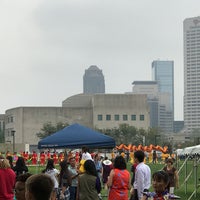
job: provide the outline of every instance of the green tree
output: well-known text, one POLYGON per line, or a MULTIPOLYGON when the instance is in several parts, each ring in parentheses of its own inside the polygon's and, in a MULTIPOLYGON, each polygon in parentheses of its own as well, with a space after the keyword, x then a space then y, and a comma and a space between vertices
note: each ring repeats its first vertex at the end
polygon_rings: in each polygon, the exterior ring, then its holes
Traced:
POLYGON ((41 128, 41 132, 37 133, 36 132, 37 138, 38 136, 41 140, 42 139, 46 137, 49 136, 54 133, 62 129, 67 126, 69 126, 69 124, 67 123, 58 122, 56 125, 54 125, 50 122, 48 122, 44 124, 42 130, 41 128))
POLYGON ((145 140, 146 138, 146 145, 154 144, 155 146, 155 142, 156 143, 160 145, 162 145, 161 143, 162 139, 161 141, 162 135, 161 130, 158 128, 149 128, 147 132, 145 138, 146 136, 145 140))
POLYGON ((120 124, 119 127, 120 128, 108 129, 99 130, 105 134, 110 136, 114 138, 117 145, 124 144, 129 145, 127 144, 132 144, 136 145, 143 144, 143 135, 144 137, 147 133, 147 131, 146 130, 141 128, 139 129, 133 126, 129 126, 128 124, 120 124))
POLYGON ((122 144, 122 143, 127 145, 130 144, 136 145, 136 146, 140 144, 144 144, 145 141, 145 145, 155 144, 155 139, 157 144, 162 145, 161 143, 163 143, 162 134, 161 130, 158 128, 150 128, 147 130, 146 130, 142 128, 137 128, 133 126, 129 126, 128 124, 121 124, 120 123, 119 128, 109 129, 102 129, 104 130, 99 129, 99 131, 104 133, 105 134, 114 138, 117 145, 122 144))
POLYGON ((200 142, 200 128, 194 128, 196 129, 192 129, 192 136, 193 138, 192 137, 193 143, 193 145, 198 145, 200 142))

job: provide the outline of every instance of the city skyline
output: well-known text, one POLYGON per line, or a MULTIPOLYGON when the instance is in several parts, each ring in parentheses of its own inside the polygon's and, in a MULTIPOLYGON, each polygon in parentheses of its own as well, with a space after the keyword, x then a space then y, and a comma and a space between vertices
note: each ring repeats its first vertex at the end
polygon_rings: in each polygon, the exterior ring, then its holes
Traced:
POLYGON ((183 72, 184 68, 183 61, 183 21, 187 18, 195 17, 200 15, 199 7, 200 2, 183 0, 154 1, 144 0, 137 1, 121 0, 100 1, 96 0, 73 0, 65 1, 63 0, 56 2, 52 0, 31 0, 9 1, 2 0, 0 8, 0 15, 1 29, 0 33, 1 43, 0 50, 1 54, 0 65, 0 89, 1 93, 0 104, 0 114, 4 114, 6 110, 21 106, 61 106, 63 100, 73 95, 78 94, 83 92, 83 76, 85 71, 90 65, 95 65, 103 72, 105 79, 105 93, 123 93, 132 91, 132 81, 151 80, 151 64, 153 60, 174 60, 174 100, 175 120, 183 120, 183 99, 184 91, 183 72))

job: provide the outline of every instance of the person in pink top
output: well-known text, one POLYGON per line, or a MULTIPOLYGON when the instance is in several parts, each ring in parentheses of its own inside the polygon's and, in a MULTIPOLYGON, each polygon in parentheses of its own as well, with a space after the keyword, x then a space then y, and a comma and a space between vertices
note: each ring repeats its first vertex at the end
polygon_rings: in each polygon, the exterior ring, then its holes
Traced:
POLYGON ((14 171, 10 168, 10 165, 8 160, 2 157, 0 157, 0 178, 1 182, 0 187, 0 200, 13 200, 14 196, 14 190, 15 180, 16 176, 14 171))

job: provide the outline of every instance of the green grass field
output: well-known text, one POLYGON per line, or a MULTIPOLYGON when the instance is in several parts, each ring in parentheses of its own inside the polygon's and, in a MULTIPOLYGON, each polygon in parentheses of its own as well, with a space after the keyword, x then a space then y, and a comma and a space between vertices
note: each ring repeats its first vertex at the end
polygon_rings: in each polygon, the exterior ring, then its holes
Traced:
MULTIPOLYGON (((193 161, 188 161, 187 164, 187 171, 185 165, 182 169, 179 174, 179 180, 180 188, 176 190, 175 189, 175 194, 181 197, 181 200, 188 200, 192 193, 193 193, 195 186, 195 180, 196 180, 197 180, 197 184, 200 184, 200 179, 199 181, 200 175, 200 164, 196 165, 195 166, 198 166, 198 168, 195 168, 193 161), (193 168, 195 169, 197 169, 196 172, 198 178, 197 179, 195 179, 196 175, 195 176, 194 170, 191 174, 190 178, 188 179, 187 186, 187 193, 186 190, 186 184, 184 184, 185 179, 186 175, 186 170, 188 175, 192 170, 193 168)), ((41 171, 46 167, 37 166, 29 166, 29 172, 35 174, 43 172, 41 171)), ((156 171, 160 170, 163 168, 164 164, 149 164, 152 174, 156 171)), ((193 200, 200 200, 200 186, 199 189, 198 189, 195 197, 195 195, 190 199, 193 200)), ((130 172, 131 164, 131 162, 127 164, 127 168, 130 172)), ((178 164, 180 169, 183 162, 184 161, 180 161, 178 164)), ((103 195, 107 192, 103 190, 102 193, 103 195)), ((152 188, 149 189, 152 191, 152 188)))

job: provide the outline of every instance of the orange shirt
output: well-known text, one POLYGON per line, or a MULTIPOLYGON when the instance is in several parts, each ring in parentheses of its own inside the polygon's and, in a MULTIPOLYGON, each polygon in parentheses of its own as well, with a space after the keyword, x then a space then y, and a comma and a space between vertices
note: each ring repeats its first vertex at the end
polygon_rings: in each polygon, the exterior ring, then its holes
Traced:
POLYGON ((128 170, 124 170, 114 169, 114 173, 112 185, 110 188, 108 200, 114 200, 112 199, 119 200, 127 200, 128 198, 129 184, 130 176, 130 172, 129 174, 128 170))

